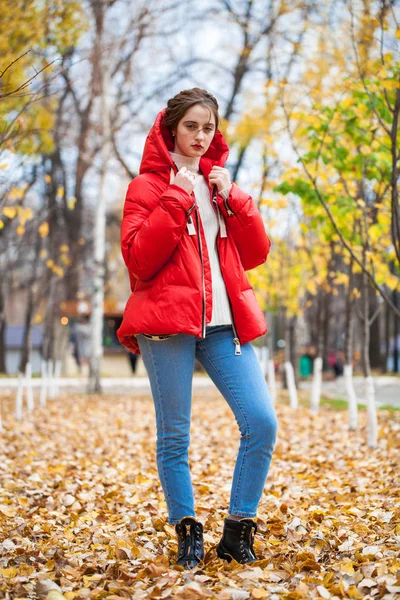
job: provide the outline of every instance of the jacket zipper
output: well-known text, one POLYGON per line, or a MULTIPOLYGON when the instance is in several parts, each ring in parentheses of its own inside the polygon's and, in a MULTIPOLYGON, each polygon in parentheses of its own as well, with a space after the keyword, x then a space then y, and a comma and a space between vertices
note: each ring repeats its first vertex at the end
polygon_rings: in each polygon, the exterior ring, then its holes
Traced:
POLYGON ((205 338, 206 336, 206 322, 205 303, 205 299, 206 291, 205 293, 204 272, 203 255, 200 231, 199 218, 197 209, 195 213, 196 217, 197 228, 197 234, 199 246, 199 251, 202 269, 202 289, 203 293, 202 298, 202 337, 205 338))
MULTIPOLYGON (((204 268, 202 247, 198 211, 195 211, 197 227, 197 233, 202 271, 202 289, 203 293, 202 298, 202 337, 206 338, 206 296, 204 278, 204 268)), ((231 310, 232 324, 234 333, 235 355, 241 355, 241 350, 240 343, 234 321, 232 305, 228 293, 227 295, 231 310)), ((229 216, 233 215, 234 213, 230 208, 226 199, 224 198, 225 207, 229 216)), ((194 202, 187 212, 188 217, 197 205, 196 198, 194 202)), ((215 202, 217 207, 217 212, 219 209, 214 195, 211 202, 215 202)), ((179 170, 175 162, 173 163, 178 172, 179 170)), ((219 252, 217 246, 217 253, 219 259, 219 252)))
POLYGON ((230 207, 228 203, 227 198, 223 197, 223 201, 225 206, 226 211, 229 217, 235 214, 230 207))
MULTIPOLYGON (((202 269, 202 337, 205 338, 206 336, 206 320, 205 301, 206 291, 205 293, 204 273, 204 269, 202 247, 200 231, 199 218, 197 209, 195 211, 196 222, 197 224, 196 231, 198 239, 199 251, 202 269)), ((185 212, 189 218, 189 225, 194 227, 192 218, 191 213, 197 206, 197 202, 195 197, 193 193, 194 198, 194 202, 192 206, 185 212)), ((173 163, 176 169, 176 173, 180 170, 174 160, 173 163)))
MULTIPOLYGON (((235 325, 234 321, 232 305, 229 296, 227 292, 227 295, 231 311, 232 323, 232 324, 234 335, 233 341, 235 346, 235 355, 241 355, 241 349, 240 342, 235 325)), ((215 203, 218 212, 219 208, 216 199, 216 198, 215 194, 212 198, 212 202, 215 203)), ((218 242, 216 245, 217 255, 218 253, 218 260, 219 258, 218 242)), ((218 237, 220 240, 220 232, 218 232, 218 237)), ((232 214, 234 214, 233 211, 232 214)))

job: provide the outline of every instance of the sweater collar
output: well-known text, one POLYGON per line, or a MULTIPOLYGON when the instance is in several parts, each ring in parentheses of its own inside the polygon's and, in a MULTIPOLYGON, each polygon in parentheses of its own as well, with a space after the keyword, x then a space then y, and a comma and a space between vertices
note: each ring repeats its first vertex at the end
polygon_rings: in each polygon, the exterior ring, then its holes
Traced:
POLYGON ((181 169, 184 165, 188 169, 196 174, 199 173, 199 169, 200 157, 191 157, 174 152, 168 151, 172 159, 177 165, 178 169, 181 169))

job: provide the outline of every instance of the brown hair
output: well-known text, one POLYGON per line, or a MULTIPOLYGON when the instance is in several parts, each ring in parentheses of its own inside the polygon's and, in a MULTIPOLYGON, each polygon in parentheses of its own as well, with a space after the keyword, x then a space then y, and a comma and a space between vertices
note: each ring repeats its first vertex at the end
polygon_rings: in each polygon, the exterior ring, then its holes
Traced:
POLYGON ((170 132, 176 127, 188 109, 197 104, 200 104, 212 111, 214 115, 216 123, 216 129, 217 131, 219 122, 218 107, 218 103, 215 97, 204 89, 195 87, 187 90, 183 90, 172 98, 168 100, 165 115, 165 122, 170 132))

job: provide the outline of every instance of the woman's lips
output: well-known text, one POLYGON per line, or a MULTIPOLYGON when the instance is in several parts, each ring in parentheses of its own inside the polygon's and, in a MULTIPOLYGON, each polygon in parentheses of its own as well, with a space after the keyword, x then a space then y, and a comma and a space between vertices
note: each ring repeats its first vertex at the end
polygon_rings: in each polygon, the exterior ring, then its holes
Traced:
POLYGON ((202 149, 204 147, 200 145, 193 145, 194 148, 198 149, 202 149))

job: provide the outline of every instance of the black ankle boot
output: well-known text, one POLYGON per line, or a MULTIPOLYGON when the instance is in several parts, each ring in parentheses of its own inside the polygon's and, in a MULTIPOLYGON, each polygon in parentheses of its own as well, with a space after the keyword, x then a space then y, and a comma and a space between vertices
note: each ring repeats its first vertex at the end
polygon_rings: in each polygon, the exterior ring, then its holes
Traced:
POLYGON ((203 524, 194 517, 189 516, 185 516, 174 526, 178 537, 178 551, 176 564, 184 566, 185 570, 188 570, 196 566, 200 561, 204 559, 203 532, 203 524))
POLYGON ((217 546, 217 555, 231 563, 233 557, 238 563, 245 563, 252 562, 259 560, 256 555, 253 546, 255 533, 257 532, 257 524, 252 518, 243 518, 240 520, 236 520, 225 517, 224 524, 223 534, 221 539, 217 546))

